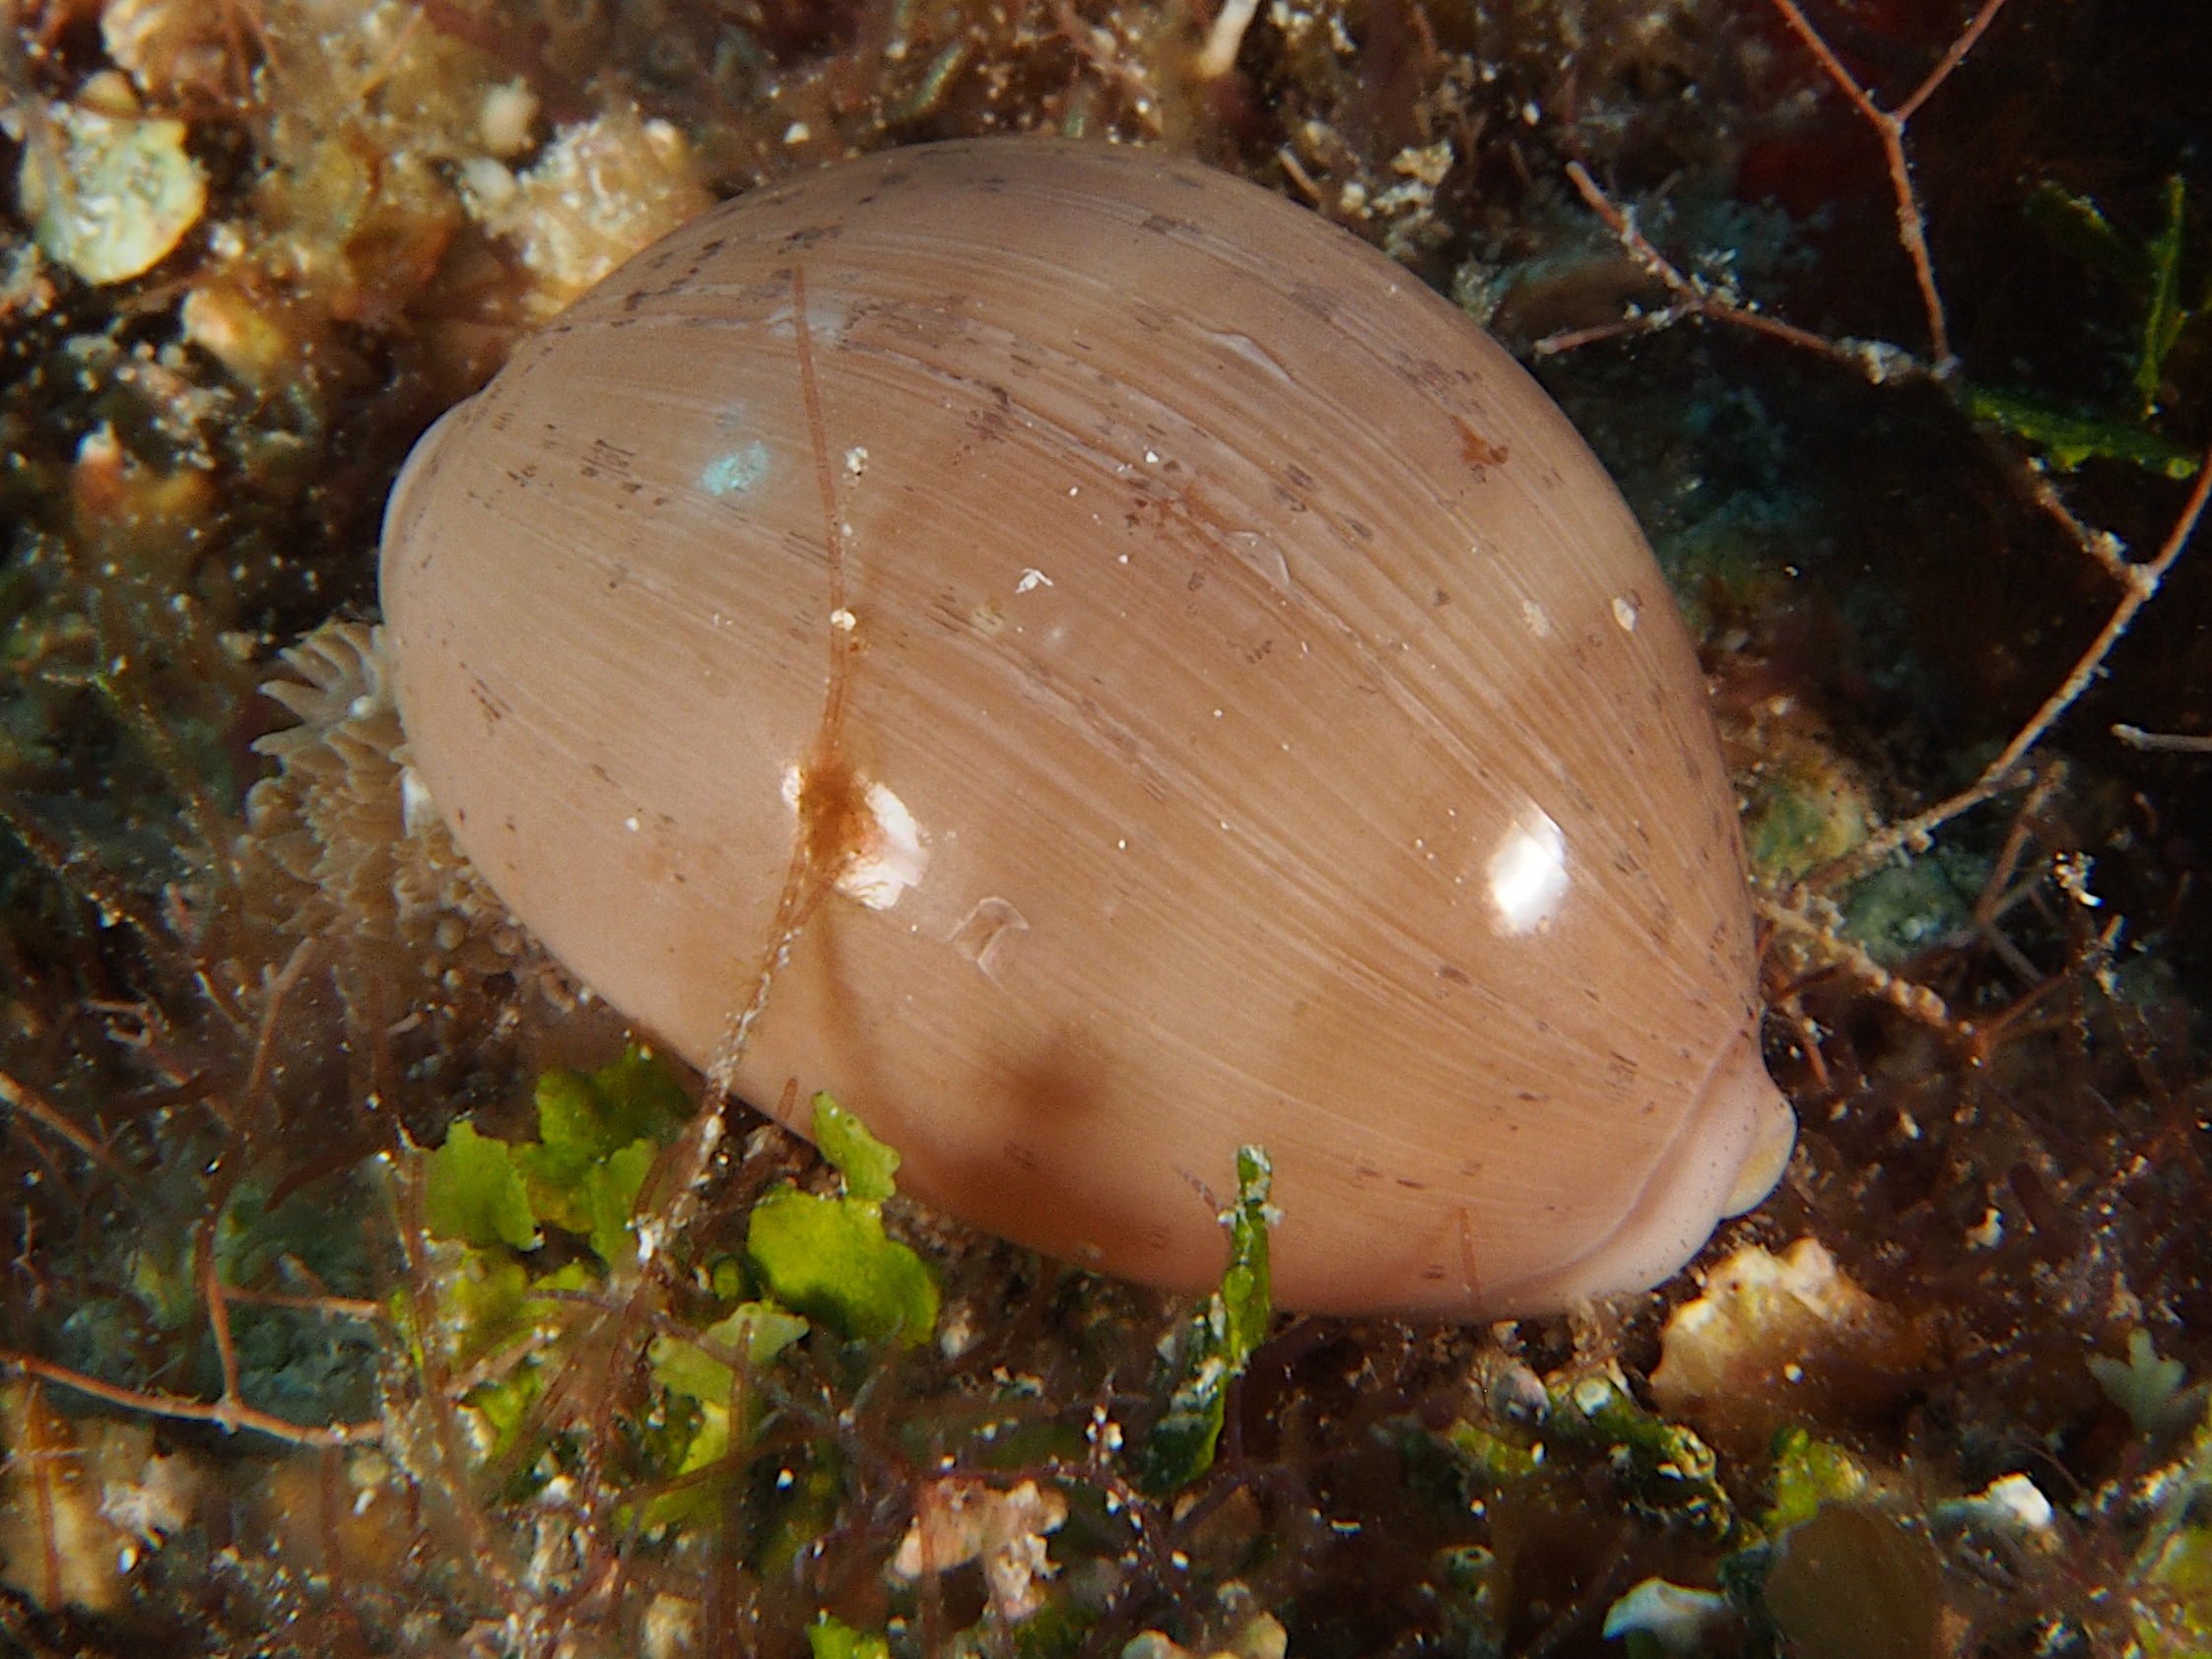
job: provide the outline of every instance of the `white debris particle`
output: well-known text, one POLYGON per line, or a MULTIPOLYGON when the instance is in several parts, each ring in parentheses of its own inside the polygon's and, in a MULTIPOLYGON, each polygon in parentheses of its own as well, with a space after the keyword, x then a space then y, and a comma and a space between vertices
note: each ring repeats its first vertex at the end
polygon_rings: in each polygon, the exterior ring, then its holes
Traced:
POLYGON ((1639 622, 1639 612, 1637 606, 1625 597, 1617 596, 1612 601, 1612 611, 1618 625, 1625 632, 1634 632, 1639 622))
POLYGON ((919 883, 928 861, 918 825, 901 799, 881 782, 870 782, 863 796, 874 822, 865 850, 852 858, 836 882, 838 890, 872 909, 883 910, 894 906, 906 889, 919 883))
POLYGON ((480 103, 477 126, 479 140, 490 155, 503 159, 518 155, 529 149, 534 141, 533 127, 539 110, 539 99, 524 80, 519 79, 486 89, 480 103))
POLYGON ((975 1325, 971 1309, 963 1304, 941 1319, 937 1343, 941 1356, 948 1360, 957 1360, 973 1347, 980 1334, 975 1325))
POLYGON ((1394 156, 1391 164, 1393 170, 1426 186, 1432 191, 1443 181, 1453 164, 1454 152, 1450 140, 1440 140, 1426 147, 1405 147, 1394 156))
POLYGON ((850 476, 857 479, 865 473, 869 459, 869 452, 865 446, 856 445, 848 448, 844 456, 844 466, 850 476))
POLYGON ((693 1650, 698 1643, 701 1609, 698 1603, 662 1592, 655 1594, 645 1611, 640 1636, 640 1659, 677 1659, 693 1650))
POLYGON ((1733 1628, 1734 1618, 1726 1598, 1714 1592, 1679 1586, 1657 1578, 1646 1578, 1609 1607, 1601 1632, 1608 1639, 1645 1636, 1649 1650, 1673 1658, 1709 1652, 1713 1639, 1733 1628))
POLYGON ((403 830, 410 835, 420 834, 440 821, 438 811, 427 785, 411 765, 401 768, 400 783, 403 830))
POLYGON ((850 632, 856 626, 857 619, 849 609, 839 608, 832 613, 830 619, 831 626, 840 631, 850 632))
POLYGON ((1202 47, 1192 62, 1192 73, 1201 82, 1217 80, 1233 69, 1245 33, 1258 8, 1258 0, 1227 0, 1215 17, 1202 47))
POLYGON ((2088 884, 2094 868, 2094 857, 2077 852, 2060 853, 2053 861, 2053 880, 2078 904, 2092 908, 2101 907, 2104 900, 2090 889, 2088 884))
MULTIPOLYGON (((918 884, 930 859, 919 825, 897 795, 879 782, 869 782, 862 795, 870 816, 859 849, 850 854, 834 884, 838 892, 877 911, 893 907, 906 889, 918 884)), ((784 805, 796 815, 804 790, 804 775, 796 764, 786 765, 779 792, 784 805)))
POLYGON ((807 122, 801 121, 793 121, 786 128, 782 136, 782 141, 787 147, 807 143, 811 137, 811 130, 807 122))
POLYGON ((1014 588, 1017 594, 1028 593, 1039 587, 1049 587, 1054 585, 1052 579, 1039 569, 1025 566, 1014 588))
POLYGON ((1991 1511, 2032 1532, 2047 1532, 2053 1527, 2054 1513, 2051 1503, 2028 1475, 2016 1473, 1996 1479, 1979 1496, 1991 1511))

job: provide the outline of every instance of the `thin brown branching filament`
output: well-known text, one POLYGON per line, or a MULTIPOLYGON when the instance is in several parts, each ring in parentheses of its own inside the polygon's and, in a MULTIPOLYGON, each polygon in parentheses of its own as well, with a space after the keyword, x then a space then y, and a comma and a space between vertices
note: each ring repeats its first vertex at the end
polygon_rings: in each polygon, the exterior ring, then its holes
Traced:
POLYGON ((2195 754, 2212 754, 2212 736, 2148 731, 2131 723, 2114 723, 2111 729, 2115 738, 2132 748, 2147 751, 2195 754))
POLYGON ((1991 447, 2011 470, 2013 484, 2040 510, 2056 523, 2085 555, 2112 579, 2126 582, 2128 565, 2123 545, 2111 532, 2093 527, 2080 518, 2063 499, 2047 473, 2024 455, 1992 442, 1991 447))
POLYGON ((314 1447, 370 1444, 382 1438, 384 1427, 378 1420, 317 1427, 299 1425, 236 1402, 203 1402, 106 1383, 78 1370, 12 1350, 0 1349, 0 1367, 70 1389, 120 1408, 149 1417, 206 1424, 235 1429, 249 1429, 292 1444, 314 1447))
POLYGON ((2092 684, 2141 609, 2158 595, 2163 582, 2188 545, 2212 494, 2212 447, 2208 447, 2196 484, 2155 558, 2125 565, 2125 591, 2106 622, 2063 681, 1971 784, 1909 819, 1881 830, 1841 859, 1808 877, 1801 887, 1830 888, 1903 850, 1924 850, 1932 831, 1978 804, 2032 781, 2034 774, 2022 762, 2092 684))
POLYGON ((221 1288, 225 1300, 234 1304, 273 1307, 316 1314, 328 1318, 342 1318, 380 1324, 389 1320, 389 1309, 379 1302, 362 1298, 281 1293, 227 1285, 221 1288))
POLYGON ((844 754, 843 735, 860 639, 848 602, 844 526, 831 458, 807 310, 804 267, 795 263, 791 273, 794 354, 822 513, 826 574, 828 670, 822 714, 798 776, 797 832, 758 969, 746 995, 731 1013, 706 1074, 705 1102, 678 1150, 662 1220, 639 1222, 640 1250, 648 1254, 682 1237, 699 1211, 701 1185, 725 1133, 736 1074, 775 979, 804 928, 863 841, 869 818, 864 789, 844 754))
POLYGON ((1689 277, 1670 261, 1637 229, 1632 216, 1613 201, 1579 162, 1570 162, 1565 169, 1586 204, 1613 232, 1638 265, 1669 291, 1671 301, 1662 309, 1620 321, 1549 336, 1534 345, 1539 356, 1554 356, 1607 339, 1654 331, 1693 316, 1737 326, 1832 358, 1862 372, 1870 371, 1863 354, 1817 333, 1768 315, 1734 292, 1689 277))
MULTIPOLYGON (((2031 822, 2039 817, 2065 775, 2061 764, 2029 765, 2032 752, 2094 681, 2141 609, 2153 599, 2189 543, 2212 497, 2212 448, 2208 448, 2192 491, 2153 559, 2124 565, 2124 593, 2070 672, 1972 783, 1910 817, 1882 829, 1848 852, 1760 901, 1760 913, 1770 927, 1902 1011, 1930 1025, 1949 1028, 1951 1019, 1940 996, 1883 967, 1838 930, 1842 915, 1823 896, 1902 853, 1925 851, 1935 831, 1973 808, 2018 788, 2031 789, 1974 914, 1975 930, 2017 974, 2038 977, 1995 927, 2003 911, 2041 883, 2041 877, 2005 886, 2021 858, 2031 822)), ((1979 1052, 2003 1029, 2006 1015, 1987 1027, 1960 1026, 1979 1052)), ((1784 1007, 1784 1014, 1802 1022, 1802 1010, 1784 1007)))
POLYGON ((1950 1014, 1941 996, 1882 967, 1864 948, 1843 937, 1839 929, 1840 918, 1818 903, 1794 906, 1773 899, 1762 899, 1758 906, 1761 917, 1776 933, 1791 936, 1832 964, 1847 972, 1866 989, 1916 1020, 1939 1029, 1950 1029, 1950 1014))
POLYGON ((5 1073, 0 1073, 0 1103, 48 1134, 60 1139, 119 1182, 123 1180, 123 1171, 106 1148, 79 1127, 35 1091, 30 1089, 5 1073))
POLYGON ((792 273, 794 351, 823 520, 826 583, 830 628, 828 637, 829 671, 824 709, 813 747, 818 760, 839 747, 852 662, 858 646, 847 606, 847 576, 844 560, 845 532, 830 455, 807 312, 804 267, 795 263, 792 273))
POLYGON ((1946 318, 1926 238, 1925 217, 1913 180, 1905 143, 1907 125, 1974 48, 2005 1, 1986 0, 1919 85, 1894 111, 1882 108, 1852 75, 1793 0, 1774 0, 1778 11, 1881 141, 1893 190, 1900 240, 1910 261, 1925 312, 1934 373, 1947 379, 1955 370, 1946 318))
POLYGON ((163 965, 188 977, 203 971, 203 966, 180 945, 159 916, 143 899, 80 849, 67 845, 47 829, 12 789, 0 785, 0 823, 63 890, 97 909, 104 924, 127 923, 143 948, 163 965))
POLYGON ((240 1405, 239 1368, 230 1320, 229 1305, 219 1274, 213 1246, 218 1216, 212 1215, 196 1229, 194 1245, 195 1277, 198 1283, 222 1372, 222 1394, 216 1405, 216 1422, 226 1429, 235 1429, 240 1405))
POLYGON ((1998 927, 1999 922, 2018 904, 2039 889, 2044 872, 2040 870, 2020 882, 2014 880, 2051 801, 2065 781, 2067 769, 2062 763, 2047 761, 2041 765, 2039 777, 2022 802, 1973 910, 1973 927, 2022 977, 2032 983, 2041 977, 1998 927))
POLYGON ((1550 336, 1536 344, 1538 355, 1555 355, 1601 340, 1661 328, 1690 316, 1723 322, 1794 344, 1844 364, 1878 382, 1922 373, 1948 381, 1956 372, 1946 316, 1927 240, 1925 213, 1914 184, 1906 140, 1908 123, 1964 61, 1992 23, 2005 0, 1986 0, 1910 96, 1894 109, 1882 108, 1792 0, 1773 0, 1778 11, 1855 110, 1874 130, 1881 144, 1895 200, 1899 240, 1911 265, 1929 335, 1929 359, 1924 363, 1896 348, 1830 338, 1769 316, 1731 290, 1689 277, 1657 251, 1577 161, 1569 163, 1566 171, 1588 206, 1605 222, 1638 264, 1670 292, 1670 302, 1660 310, 1618 322, 1550 336))

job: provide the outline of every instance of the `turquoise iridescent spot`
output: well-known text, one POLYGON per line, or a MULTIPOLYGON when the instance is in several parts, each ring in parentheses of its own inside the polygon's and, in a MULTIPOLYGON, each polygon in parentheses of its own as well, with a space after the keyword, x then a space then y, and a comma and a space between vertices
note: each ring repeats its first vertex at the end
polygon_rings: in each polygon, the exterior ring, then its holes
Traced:
POLYGON ((700 485, 706 493, 717 498, 750 492, 768 474, 771 456, 765 443, 757 440, 717 457, 706 465, 701 474, 700 485))

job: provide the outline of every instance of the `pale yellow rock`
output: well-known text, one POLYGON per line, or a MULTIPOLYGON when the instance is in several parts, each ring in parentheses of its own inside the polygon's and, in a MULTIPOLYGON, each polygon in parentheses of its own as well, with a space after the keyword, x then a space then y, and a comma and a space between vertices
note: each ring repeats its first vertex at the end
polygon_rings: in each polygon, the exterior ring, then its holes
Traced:
POLYGON ((202 215, 206 201, 205 177, 183 147, 188 130, 180 120, 119 115, 66 104, 54 104, 27 128, 18 183, 21 203, 44 253, 94 285, 113 284, 141 275, 168 255, 202 215))
POLYGON ((1676 1309, 1662 1334, 1662 1360, 1649 1378, 1653 1400, 1668 1418, 1687 1422, 1717 1446, 1740 1455, 1762 1454, 1775 1428, 1798 1423, 1822 1430, 1882 1410, 1912 1386, 1927 1360, 1932 1343, 1925 1325, 1881 1301, 1845 1276, 1820 1242, 1807 1236, 1778 1256, 1753 1244, 1737 1251, 1709 1274, 1703 1296, 1676 1309))
POLYGON ((0 1391, 0 1581, 26 1595, 37 1607, 51 1611, 68 1604, 97 1613, 114 1613, 125 1599, 124 1573, 137 1556, 133 1537, 101 1514, 102 1485, 91 1469, 73 1424, 47 1406, 37 1385, 16 1381, 0 1391))
MULTIPOLYGON (((1239 1627, 1230 1644, 1205 1654, 1202 1659, 1286 1659, 1288 1644, 1286 1627, 1270 1614, 1256 1614, 1239 1627)), ((1200 1655, 1179 1645, 1160 1630, 1146 1630, 1124 1645, 1120 1659, 1200 1659, 1200 1655)))

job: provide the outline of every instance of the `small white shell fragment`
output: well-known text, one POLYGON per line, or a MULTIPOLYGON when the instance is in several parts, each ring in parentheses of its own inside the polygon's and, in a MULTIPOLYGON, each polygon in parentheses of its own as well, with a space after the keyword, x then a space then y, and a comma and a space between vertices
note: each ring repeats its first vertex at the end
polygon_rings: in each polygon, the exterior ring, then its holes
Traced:
POLYGON ((1611 607, 1617 624, 1625 632, 1634 632, 1638 625, 1639 613, 1637 606, 1627 597, 1617 596, 1612 599, 1611 607))
POLYGON ((1708 1651, 1708 1641, 1732 1626, 1733 1616, 1727 1598, 1714 1592, 1686 1588, 1655 1577, 1644 1579, 1608 1609, 1602 1631, 1606 1639, 1622 1638, 1636 1632, 1647 1635, 1661 1654, 1689 1659, 1708 1651))
MULTIPOLYGON (((862 848, 845 865, 833 884, 838 892, 873 910, 886 910, 896 905, 904 893, 920 882, 930 860, 920 826, 898 795, 879 781, 870 781, 862 794, 871 819, 862 848)), ((786 766, 779 789, 782 802, 796 815, 804 792, 805 776, 798 764, 786 766)))
POLYGON ((2017 1473, 1997 1479, 1972 1501, 1985 1507, 1990 1514, 2028 1532, 2044 1535, 2054 1543, 2054 1510, 2048 1499, 2029 1476, 2017 1473))
POLYGON ((62 103, 48 106, 42 134, 36 126, 27 133, 17 185, 24 212, 34 224, 37 241, 46 254, 96 286, 121 282, 145 273, 169 253, 205 210, 206 186, 199 166, 184 152, 185 124, 176 120, 113 116, 62 103))
POLYGON ((873 910, 885 910, 896 904, 904 891, 919 883, 929 861, 917 822, 897 795, 881 782, 870 782, 863 797, 875 822, 865 854, 855 859, 835 883, 838 891, 873 910))
POLYGON ((410 836, 419 835, 440 821, 436 805, 427 785, 412 765, 401 767, 400 782, 403 830, 410 836))
POLYGON ((1693 1659, 1708 1649, 1708 1642, 1735 1623, 1725 1595, 1714 1595, 1711 1590, 1694 1590, 1660 1579, 1646 1579, 1606 1610, 1606 1640, 1642 1633, 1652 1640, 1652 1646, 1672 1659, 1693 1659))

